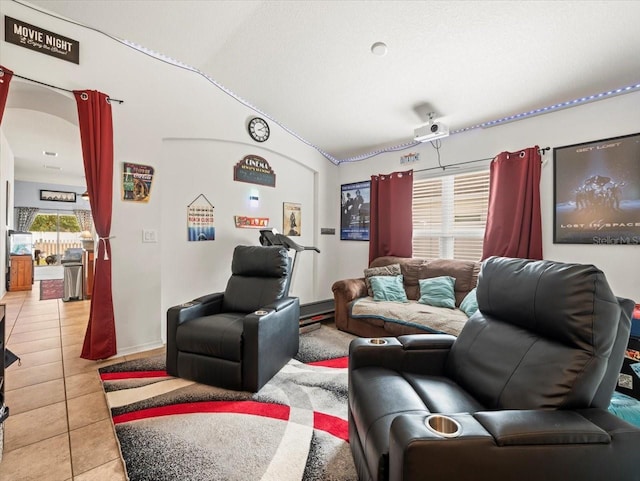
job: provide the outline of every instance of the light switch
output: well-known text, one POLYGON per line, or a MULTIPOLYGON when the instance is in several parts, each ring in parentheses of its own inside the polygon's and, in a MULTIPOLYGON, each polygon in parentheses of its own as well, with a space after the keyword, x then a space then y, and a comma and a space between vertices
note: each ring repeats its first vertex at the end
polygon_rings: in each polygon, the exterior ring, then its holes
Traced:
POLYGON ((143 243, 156 243, 157 241, 157 234, 156 230, 148 229, 143 229, 142 234, 143 232, 143 243))

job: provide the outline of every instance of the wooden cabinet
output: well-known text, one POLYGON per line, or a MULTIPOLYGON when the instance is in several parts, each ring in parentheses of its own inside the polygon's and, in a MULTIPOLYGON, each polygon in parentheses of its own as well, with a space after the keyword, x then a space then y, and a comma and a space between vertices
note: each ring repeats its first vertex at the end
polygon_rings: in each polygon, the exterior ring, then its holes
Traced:
POLYGON ((10 280, 8 288, 9 291, 18 291, 31 290, 33 282, 33 261, 31 256, 23 255, 16 255, 14 256, 10 256, 10 280))

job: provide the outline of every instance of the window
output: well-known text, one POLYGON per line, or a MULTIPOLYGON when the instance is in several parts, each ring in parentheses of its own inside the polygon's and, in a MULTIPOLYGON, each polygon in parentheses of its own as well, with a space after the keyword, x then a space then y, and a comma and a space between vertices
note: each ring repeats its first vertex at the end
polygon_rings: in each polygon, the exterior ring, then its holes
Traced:
POLYGON ((481 171, 413 181, 413 256, 427 258, 450 258, 479 261, 482 255, 482 247, 487 215, 489 192, 489 171, 481 171))
POLYGON ((76 217, 73 213, 69 213, 65 211, 49 211, 37 215, 29 230, 33 234, 35 262, 35 266, 55 264, 60 264, 61 258, 66 249, 71 248, 83 247, 79 235, 81 230, 76 217))

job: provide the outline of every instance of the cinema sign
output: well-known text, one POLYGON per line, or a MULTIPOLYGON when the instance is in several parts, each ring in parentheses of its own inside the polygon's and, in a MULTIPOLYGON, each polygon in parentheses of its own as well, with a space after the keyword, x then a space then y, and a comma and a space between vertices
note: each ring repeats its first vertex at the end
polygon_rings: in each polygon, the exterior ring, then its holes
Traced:
POLYGON ((276 175, 266 159, 256 155, 250 155, 246 156, 234 166, 234 181, 238 181, 267 186, 274 187, 276 186, 276 175))
POLYGON ((5 41, 22 47, 74 63, 79 65, 79 54, 80 46, 78 41, 69 38, 9 17, 5 15, 5 41))

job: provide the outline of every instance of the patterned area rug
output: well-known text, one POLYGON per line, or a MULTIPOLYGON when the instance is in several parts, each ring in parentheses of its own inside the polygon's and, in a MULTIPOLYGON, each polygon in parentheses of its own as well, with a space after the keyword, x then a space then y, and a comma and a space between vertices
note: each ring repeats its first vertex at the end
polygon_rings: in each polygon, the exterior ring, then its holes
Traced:
POLYGON ((50 280, 40 280, 40 300, 58 299, 63 297, 64 294, 63 289, 64 285, 63 283, 63 279, 54 279, 50 280))
POLYGON ((205 480, 246 481, 268 480, 279 481, 356 481, 357 477, 348 442, 347 405, 347 364, 348 344, 353 337, 324 324, 321 328, 301 335, 299 354, 257 393, 238 392, 217 388, 166 376, 164 356, 126 362, 99 369, 129 479, 133 481, 205 480))

